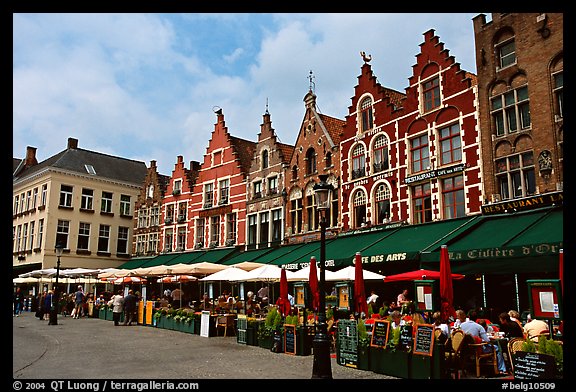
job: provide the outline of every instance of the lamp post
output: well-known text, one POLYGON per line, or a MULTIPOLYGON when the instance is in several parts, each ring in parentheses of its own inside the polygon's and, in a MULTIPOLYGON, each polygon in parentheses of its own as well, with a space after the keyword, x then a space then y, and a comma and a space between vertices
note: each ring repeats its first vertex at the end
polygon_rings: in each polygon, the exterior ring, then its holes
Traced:
POLYGON ((312 378, 328 379, 332 379, 330 351, 330 343, 327 332, 325 300, 325 244, 326 222, 326 213, 330 206, 333 186, 326 182, 328 175, 319 175, 320 182, 314 185, 313 189, 315 193, 316 203, 316 207, 319 213, 321 234, 320 261, 320 278, 318 283, 319 295, 319 303, 318 328, 313 341, 314 354, 312 378))
POLYGON ((59 282, 60 258, 63 252, 64 248, 62 244, 58 243, 55 247, 55 253, 57 257, 56 276, 56 280, 55 285, 52 296, 52 305, 49 314, 49 325, 57 325, 58 323, 57 318, 59 298, 58 284, 59 282))

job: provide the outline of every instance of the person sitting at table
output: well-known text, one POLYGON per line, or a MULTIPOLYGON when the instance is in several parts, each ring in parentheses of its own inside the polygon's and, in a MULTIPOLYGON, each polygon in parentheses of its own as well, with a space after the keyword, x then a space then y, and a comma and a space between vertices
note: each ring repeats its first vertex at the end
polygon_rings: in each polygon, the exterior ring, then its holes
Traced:
POLYGON ((511 320, 509 314, 505 312, 501 312, 499 316, 500 326, 500 332, 504 332, 504 336, 509 339, 516 338, 524 338, 524 330, 516 322, 511 320))
POLYGON ((432 316, 433 322, 435 329, 439 329, 441 331, 442 335, 441 341, 445 341, 449 338, 450 334, 450 332, 449 328, 447 324, 442 322, 442 316, 440 311, 435 311, 432 316))
POLYGON ((528 322, 524 325, 523 329, 527 337, 533 341, 538 343, 538 335, 545 333, 549 333, 549 328, 548 324, 544 321, 537 319, 532 319, 530 314, 528 314, 527 317, 528 322))
POLYGON ((461 309, 457 309, 456 314, 457 318, 460 322, 459 327, 466 334, 472 336, 475 342, 485 342, 490 343, 482 346, 482 351, 486 353, 491 352, 491 350, 495 350, 497 357, 497 366, 501 375, 505 375, 507 371, 503 355, 497 345, 491 343, 485 329, 481 325, 474 321, 467 318, 466 313, 461 309))
POLYGON ((392 321, 391 324, 391 328, 396 328, 400 326, 405 325, 406 323, 404 319, 402 319, 400 312, 397 310, 396 310, 391 313, 390 317, 392 321))
POLYGON ((207 292, 205 292, 201 301, 200 306, 200 310, 211 310, 212 308, 212 304, 209 297, 207 292))
POLYGON ((485 319, 478 319, 475 321, 479 324, 484 328, 488 335, 492 335, 494 334, 494 330, 492 326, 491 325, 487 325, 487 323, 485 319))

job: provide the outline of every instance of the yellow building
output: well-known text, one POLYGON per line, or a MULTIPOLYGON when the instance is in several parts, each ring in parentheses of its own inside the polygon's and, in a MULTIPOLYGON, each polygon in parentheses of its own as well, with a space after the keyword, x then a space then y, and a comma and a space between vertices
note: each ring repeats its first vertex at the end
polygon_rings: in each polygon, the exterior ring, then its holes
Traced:
POLYGON ((119 266, 130 258, 134 223, 134 207, 142 186, 147 170, 145 163, 78 148, 78 139, 68 138, 67 149, 39 163, 36 158, 36 148, 28 146, 25 159, 13 159, 13 277, 37 269, 56 268, 55 246, 60 243, 64 248, 60 268, 106 268, 119 266))

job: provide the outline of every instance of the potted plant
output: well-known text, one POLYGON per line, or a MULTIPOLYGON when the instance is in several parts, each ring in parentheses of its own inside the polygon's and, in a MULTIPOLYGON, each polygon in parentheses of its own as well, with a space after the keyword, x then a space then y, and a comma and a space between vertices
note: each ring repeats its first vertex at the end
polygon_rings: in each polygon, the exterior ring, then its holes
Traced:
POLYGON ((563 378, 563 347, 556 341, 552 339, 548 339, 545 335, 540 335, 538 339, 538 343, 536 344, 532 341, 530 339, 526 339, 522 346, 522 351, 533 352, 537 353, 551 356, 554 358, 556 365, 556 378, 563 378))
POLYGON ((363 319, 359 319, 357 329, 358 333, 358 337, 357 358, 358 356, 357 368, 361 370, 370 370, 370 342, 367 331, 366 326, 363 319))
POLYGON ((277 328, 276 321, 276 317, 279 313, 275 307, 271 307, 265 319, 264 323, 259 326, 258 335, 258 344, 260 347, 269 349, 272 347, 274 334, 277 328))
POLYGON ((256 318, 252 317, 248 317, 247 320, 246 339, 246 343, 247 345, 258 346, 258 322, 256 318))
POLYGON ((174 330, 175 326, 174 315, 175 317, 176 313, 175 309, 173 309, 169 308, 166 312, 164 319, 164 328, 174 330))
POLYGON ((155 311, 153 315, 153 325, 158 328, 164 328, 163 322, 164 318, 163 317, 163 313, 161 309, 159 309, 155 311))

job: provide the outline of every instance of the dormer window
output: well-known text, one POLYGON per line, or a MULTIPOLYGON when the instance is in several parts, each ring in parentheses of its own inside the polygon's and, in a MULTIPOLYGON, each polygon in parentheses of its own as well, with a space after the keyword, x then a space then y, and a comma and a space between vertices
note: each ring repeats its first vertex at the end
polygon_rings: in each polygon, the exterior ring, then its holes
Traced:
POLYGON ((181 193, 182 182, 179 178, 179 180, 174 180, 173 187, 173 194, 176 195, 181 193))
POLYGON ((93 166, 89 164, 85 164, 85 168, 87 172, 91 175, 96 175, 96 172, 93 166))

